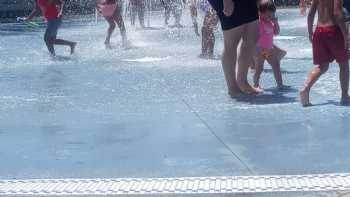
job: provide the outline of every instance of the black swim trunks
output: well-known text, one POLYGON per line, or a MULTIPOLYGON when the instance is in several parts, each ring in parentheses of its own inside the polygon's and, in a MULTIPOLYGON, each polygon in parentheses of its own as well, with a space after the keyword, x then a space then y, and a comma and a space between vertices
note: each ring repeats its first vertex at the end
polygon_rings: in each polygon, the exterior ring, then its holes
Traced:
POLYGON ((229 30, 236 27, 252 22, 258 19, 258 15, 257 0, 232 0, 234 3, 234 11, 233 15, 229 16, 228 17, 224 15, 223 10, 223 0, 209 0, 209 1, 212 6, 216 11, 219 17, 221 24, 223 30, 229 30))

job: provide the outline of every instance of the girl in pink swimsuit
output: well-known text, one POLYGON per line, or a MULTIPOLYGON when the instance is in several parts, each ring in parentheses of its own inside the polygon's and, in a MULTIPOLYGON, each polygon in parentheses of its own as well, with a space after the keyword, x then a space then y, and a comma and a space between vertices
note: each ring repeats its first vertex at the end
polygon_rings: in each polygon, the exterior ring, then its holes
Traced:
POLYGON ((280 30, 278 20, 275 16, 276 8, 272 0, 261 0, 258 5, 259 13, 259 38, 257 46, 257 54, 255 58, 255 73, 253 79, 254 83, 254 87, 262 91, 259 83, 261 74, 262 74, 264 68, 264 64, 265 60, 272 66, 273 71, 276 82, 278 88, 283 88, 283 82, 280 67, 280 60, 284 57, 286 53, 282 50, 277 47, 273 44, 273 36, 279 34, 280 30))
POLYGON ((119 28, 121 33, 123 46, 127 45, 127 40, 126 31, 124 23, 121 12, 121 10, 119 10, 120 6, 117 6, 117 1, 115 0, 101 0, 97 2, 97 6, 96 6, 98 10, 104 17, 109 24, 109 28, 108 29, 106 38, 105 43, 107 49, 111 49, 111 45, 110 42, 111 36, 117 24, 119 28))

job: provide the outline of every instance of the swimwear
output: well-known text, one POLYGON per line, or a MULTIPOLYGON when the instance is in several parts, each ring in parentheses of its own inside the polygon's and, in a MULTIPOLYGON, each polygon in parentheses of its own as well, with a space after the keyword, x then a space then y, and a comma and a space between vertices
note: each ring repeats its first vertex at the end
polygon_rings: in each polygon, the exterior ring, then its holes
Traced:
POLYGON ((259 34, 258 47, 268 49, 274 48, 273 47, 274 27, 274 25, 272 21, 270 20, 259 19, 259 34))
POLYGON ((337 26, 329 26, 325 27, 316 27, 316 29, 313 35, 312 45, 313 51, 313 60, 315 65, 319 65, 332 62, 335 60, 339 63, 346 61, 348 61, 348 52, 345 48, 344 43, 344 38, 339 27, 337 26))
POLYGON ((117 8, 117 4, 115 3, 111 4, 99 4, 99 6, 98 6, 100 11, 103 16, 108 17, 113 16, 117 8))
POLYGON ((59 14, 59 9, 58 5, 51 3, 50 4, 48 0, 37 0, 38 5, 40 8, 46 20, 57 19, 59 14))
POLYGON ((258 15, 257 0, 232 0, 234 3, 234 11, 232 15, 228 17, 224 15, 223 10, 223 0, 209 0, 210 3, 216 12, 220 20, 221 24, 223 30, 229 30, 234 28, 254 21, 258 19, 258 15))
POLYGON ((257 47, 256 50, 257 55, 261 55, 264 59, 269 59, 267 58, 271 57, 272 53, 271 50, 273 49, 269 49, 257 47))

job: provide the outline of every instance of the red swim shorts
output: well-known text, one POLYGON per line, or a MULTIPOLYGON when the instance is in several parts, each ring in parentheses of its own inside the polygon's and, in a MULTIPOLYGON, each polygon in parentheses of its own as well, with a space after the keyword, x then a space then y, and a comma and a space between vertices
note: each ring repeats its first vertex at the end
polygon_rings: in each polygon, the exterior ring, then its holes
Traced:
POLYGON ((335 60, 339 63, 346 61, 348 61, 348 52, 345 48, 344 43, 344 38, 339 27, 337 26, 328 26, 326 27, 317 27, 313 35, 312 48, 313 46, 313 60, 315 65, 319 65, 332 62, 335 60))

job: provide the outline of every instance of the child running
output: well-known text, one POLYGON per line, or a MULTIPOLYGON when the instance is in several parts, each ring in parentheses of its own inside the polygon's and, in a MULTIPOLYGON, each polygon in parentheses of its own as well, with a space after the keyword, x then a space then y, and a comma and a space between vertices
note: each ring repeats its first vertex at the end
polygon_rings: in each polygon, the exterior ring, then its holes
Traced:
POLYGON ((212 9, 208 1, 209 0, 192 0, 190 8, 191 8, 191 14, 196 34, 199 35, 198 29, 197 16, 198 15, 197 8, 198 6, 205 14, 202 30, 201 29, 202 35, 202 46, 201 53, 199 57, 201 58, 210 59, 214 58, 214 53, 215 39, 214 30, 216 27, 219 21, 219 19, 214 9, 212 9))
POLYGON ((97 3, 97 8, 99 11, 104 17, 109 24, 109 26, 105 42, 105 45, 107 49, 111 49, 112 48, 110 42, 111 36, 115 29, 116 25, 116 22, 120 30, 122 38, 122 45, 125 47, 127 44, 127 39, 125 25, 123 20, 121 6, 117 5, 117 1, 115 0, 102 0, 97 3))
POLYGON ((342 105, 348 105, 350 101, 348 92, 349 84, 349 66, 347 49, 348 51, 348 42, 347 38, 348 34, 344 21, 342 10, 343 0, 313 0, 308 16, 308 29, 310 42, 312 42, 314 64, 317 65, 310 73, 300 94, 301 104, 305 107, 311 105, 309 98, 309 94, 312 87, 320 77, 323 74, 328 70, 330 63, 336 60, 339 65, 340 69, 339 73, 340 77, 341 93, 342 91, 341 102, 342 105), (318 13, 318 18, 316 30, 313 33, 313 25, 316 12, 318 13))
POLYGON ((44 40, 48 49, 50 53, 53 57, 56 56, 54 45, 62 45, 69 46, 70 48, 70 53, 73 54, 77 43, 76 42, 66 41, 68 40, 57 39, 57 36, 58 30, 62 22, 62 16, 64 4, 64 0, 36 0, 35 2, 35 6, 32 12, 29 16, 24 19, 26 21, 32 20, 37 13, 41 12, 46 20, 47 22, 47 27, 44 36, 44 40))
POLYGON ((259 37, 257 47, 257 54, 255 60, 255 73, 253 79, 254 83, 254 87, 258 89, 259 91, 263 91, 260 85, 259 81, 264 68, 264 64, 265 60, 271 65, 278 88, 281 89, 284 87, 283 84, 282 76, 280 68, 280 62, 283 57, 285 53, 282 55, 278 55, 277 51, 282 51, 277 47, 273 45, 273 39, 274 35, 279 35, 280 29, 277 16, 275 18, 276 7, 273 1, 269 0, 262 0, 258 2, 259 18, 259 37))

